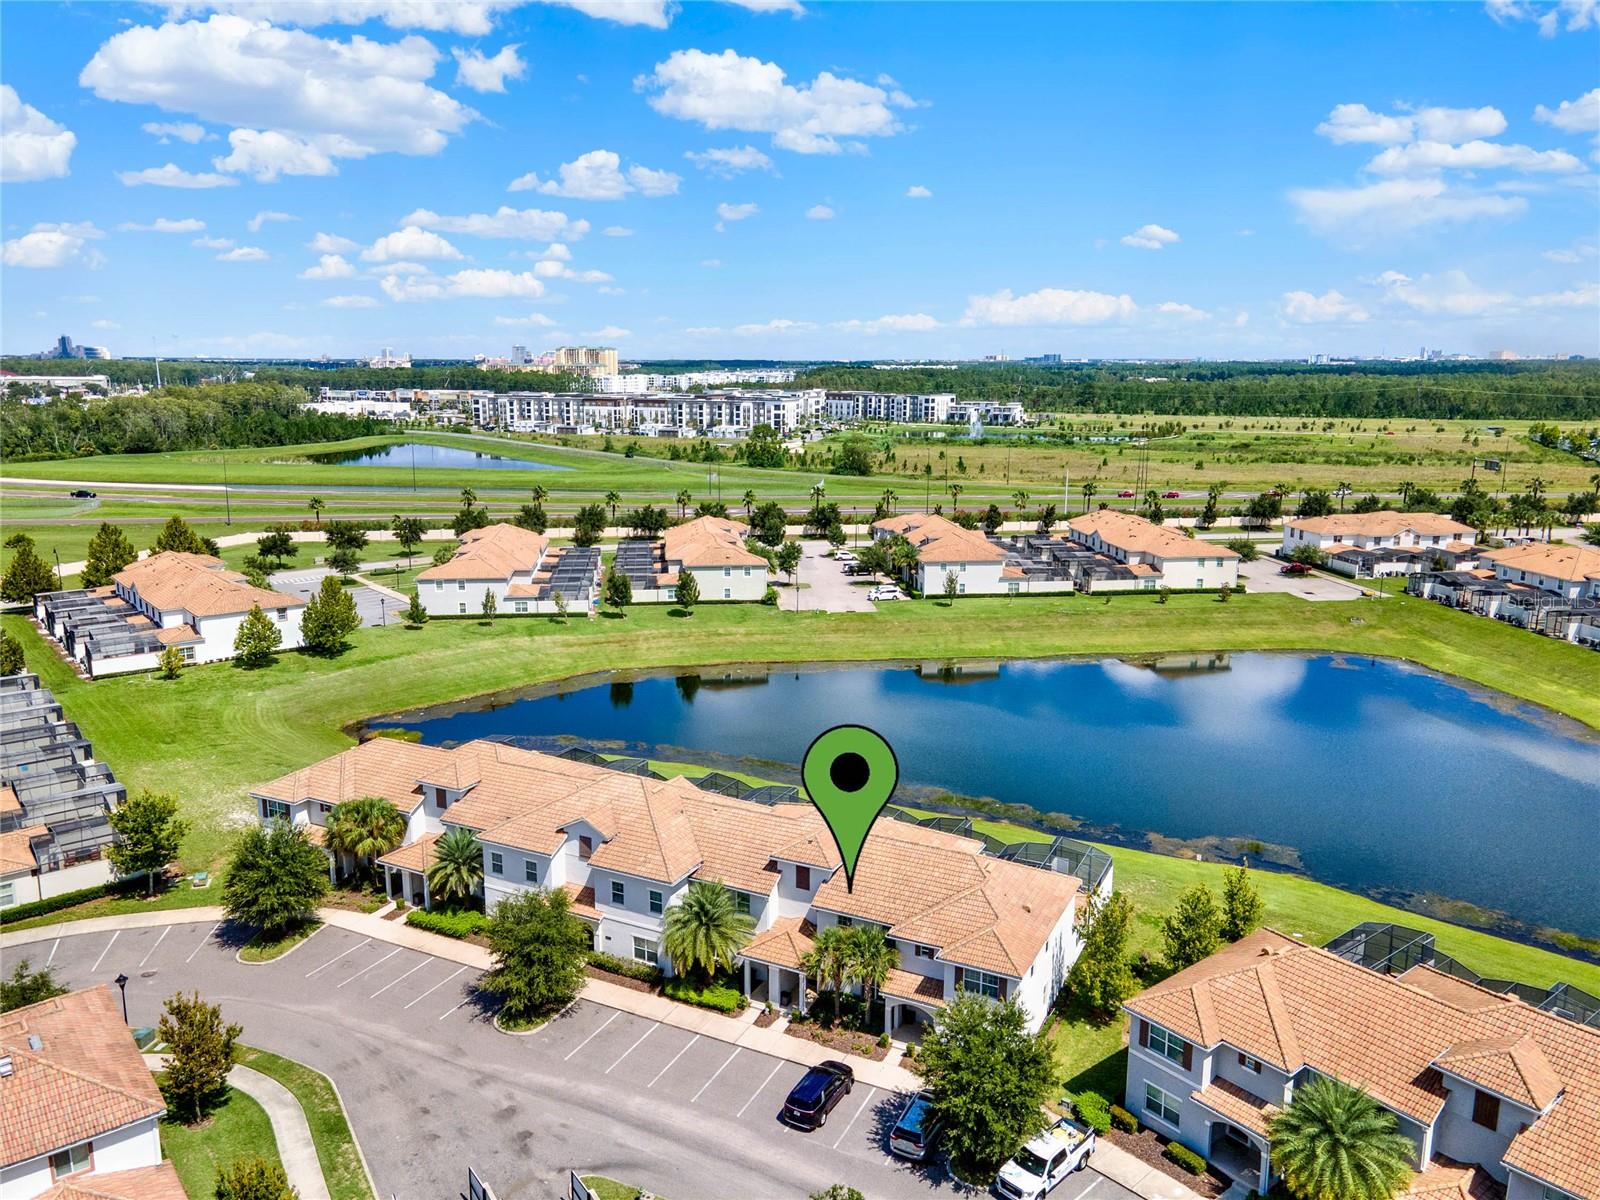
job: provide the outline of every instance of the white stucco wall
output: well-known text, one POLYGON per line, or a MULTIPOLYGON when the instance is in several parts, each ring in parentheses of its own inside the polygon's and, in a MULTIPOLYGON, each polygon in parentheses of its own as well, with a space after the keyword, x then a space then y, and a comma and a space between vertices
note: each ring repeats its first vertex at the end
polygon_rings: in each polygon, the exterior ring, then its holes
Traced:
MULTIPOLYGON (((87 1181, 95 1175, 157 1165, 161 1160, 158 1121, 152 1117, 91 1139, 93 1158, 91 1171, 71 1177, 87 1181)), ((0 1168, 0 1195, 6 1200, 27 1200, 50 1189, 53 1184, 48 1154, 0 1168)))

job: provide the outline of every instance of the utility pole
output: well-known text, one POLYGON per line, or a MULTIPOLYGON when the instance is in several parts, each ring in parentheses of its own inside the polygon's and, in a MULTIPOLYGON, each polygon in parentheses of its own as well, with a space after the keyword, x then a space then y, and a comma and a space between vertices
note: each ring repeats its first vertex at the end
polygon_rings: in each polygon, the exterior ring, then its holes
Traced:
POLYGON ((227 451, 222 450, 222 463, 224 479, 225 514, 225 524, 231 528, 231 498, 227 470, 227 451))

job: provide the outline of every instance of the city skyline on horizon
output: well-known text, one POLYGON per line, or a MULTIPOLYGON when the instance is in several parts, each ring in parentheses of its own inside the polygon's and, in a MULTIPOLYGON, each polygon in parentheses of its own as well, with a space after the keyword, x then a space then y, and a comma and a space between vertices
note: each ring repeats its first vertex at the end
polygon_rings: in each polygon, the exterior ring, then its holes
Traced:
POLYGON ((955 360, 1059 354, 1068 359, 1414 357, 1419 346, 1474 356, 1600 355, 1600 92, 1593 67, 1600 14, 1592 0, 1345 6, 1204 5, 1148 7, 815 4, 789 0, 675 4, 661 0, 470 0, 457 4, 379 0, 168 0, 161 4, 8 5, 0 17, 5 353, 37 353, 62 334, 133 357, 368 357, 388 345, 419 358, 461 359, 564 344, 615 344, 625 359, 955 360))

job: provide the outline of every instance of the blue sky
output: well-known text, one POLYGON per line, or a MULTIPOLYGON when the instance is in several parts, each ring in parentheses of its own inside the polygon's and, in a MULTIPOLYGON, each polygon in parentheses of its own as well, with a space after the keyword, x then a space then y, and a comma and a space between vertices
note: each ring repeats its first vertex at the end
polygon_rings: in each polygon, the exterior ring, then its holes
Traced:
POLYGON ((1595 0, 1497 0, 1484 4, 976 4, 462 0, 184 0, 162 5, 8 3, 2 10, 4 350, 35 351, 63 332, 122 354, 359 355, 388 345, 422 356, 505 354, 513 343, 609 342, 631 357, 901 357, 986 355, 1280 357, 1322 352, 1600 353, 1600 7, 1595 0))

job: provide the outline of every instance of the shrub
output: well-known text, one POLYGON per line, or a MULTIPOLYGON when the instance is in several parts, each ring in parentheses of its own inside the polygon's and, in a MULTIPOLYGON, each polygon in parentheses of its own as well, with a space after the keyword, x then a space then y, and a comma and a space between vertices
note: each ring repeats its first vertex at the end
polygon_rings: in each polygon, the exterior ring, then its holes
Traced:
POLYGON ((888 1032, 881 1032, 878 1037, 878 1045, 883 1048, 888 1048, 891 1040, 888 1032))
POLYGON ((1201 1175, 1207 1171, 1207 1164, 1205 1159, 1195 1152, 1175 1141, 1167 1143, 1163 1152, 1166 1157, 1192 1174, 1201 1175))
POLYGON ((712 983, 701 988, 684 977, 674 977, 665 981, 662 991, 668 998, 725 1013, 734 1013, 742 1010, 746 1002, 740 990, 724 984, 712 983))
POLYGON ((1106 1134, 1111 1128, 1110 1106, 1106 1098, 1098 1093, 1091 1091, 1083 1091, 1075 1097, 1073 1107, 1075 1113, 1079 1120, 1099 1134, 1106 1134))
POLYGON ((761 603, 768 606, 776 606, 779 602, 779 595, 775 587, 769 585, 764 592, 761 603))
POLYGON ((450 937, 462 939, 484 931, 489 919, 482 913, 468 909, 449 911, 437 911, 415 910, 408 912, 405 919, 407 924, 424 930, 450 937))
POLYGON ((88 888, 67 892, 45 899, 13 906, 0 911, 0 926, 48 914, 112 894, 119 889, 109 883, 88 888))
POLYGON ((1135 1133, 1138 1129, 1138 1119, 1129 1111, 1119 1105, 1111 1105, 1109 1109, 1109 1115, 1112 1126, 1124 1132, 1135 1133))
POLYGON ((659 968, 650 964, 634 960, 626 959, 601 951, 590 951, 587 957, 588 962, 599 969, 628 978, 639 980, 653 984, 659 983, 662 978, 662 974, 659 968))

